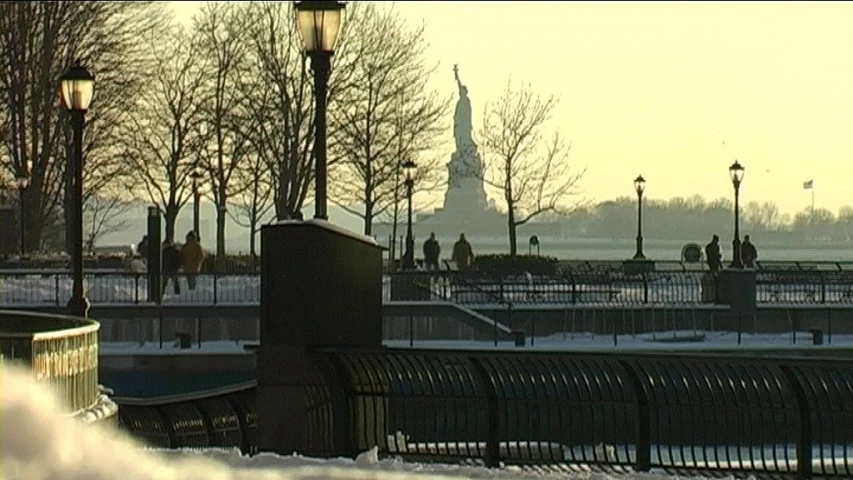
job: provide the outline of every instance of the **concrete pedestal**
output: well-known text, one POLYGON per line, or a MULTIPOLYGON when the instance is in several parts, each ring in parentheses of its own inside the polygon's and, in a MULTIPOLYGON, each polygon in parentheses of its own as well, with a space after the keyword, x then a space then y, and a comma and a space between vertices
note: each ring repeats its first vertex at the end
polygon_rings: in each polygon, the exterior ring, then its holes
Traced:
POLYGON ((422 301, 431 299, 431 275, 428 273, 414 271, 397 273, 391 276, 391 301, 422 301))
POLYGON ((756 271, 748 269, 726 269, 719 272, 718 277, 718 288, 717 303, 722 304, 729 305, 733 314, 750 314, 754 312, 756 308, 756 295, 757 291, 756 282, 756 271))
POLYGON ((374 240, 330 225, 325 221, 289 221, 262 227, 261 234, 262 255, 261 276, 260 340, 257 368, 258 443, 260 450, 285 454, 321 454, 325 451, 346 449, 340 445, 316 444, 323 435, 317 435, 316 428, 321 428, 322 420, 316 418, 316 399, 324 385, 318 367, 311 359, 311 351, 316 348, 331 347, 381 348, 382 334, 382 250, 374 240))
POLYGON ((655 263, 653 260, 645 259, 630 259, 623 262, 624 273, 627 275, 637 275, 655 272, 655 263))
POLYGON ((13 255, 19 251, 16 246, 20 237, 20 225, 16 218, 16 213, 14 208, 10 206, 0 206, 0 225, 6 226, 7 228, 0 229, 0 256, 13 255), (11 228, 17 224, 18 228, 11 228))

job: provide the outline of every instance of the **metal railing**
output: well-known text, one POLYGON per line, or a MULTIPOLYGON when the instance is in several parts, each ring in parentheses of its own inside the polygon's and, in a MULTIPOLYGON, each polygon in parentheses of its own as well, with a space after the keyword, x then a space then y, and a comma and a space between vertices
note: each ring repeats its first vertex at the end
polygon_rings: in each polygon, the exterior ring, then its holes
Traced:
MULTIPOLYGON (((390 300, 443 300, 468 305, 580 305, 622 306, 657 305, 699 305, 716 303, 719 278, 704 270, 660 270, 648 273, 626 274, 622 267, 578 265, 564 268, 554 275, 538 275, 486 276, 473 272, 400 272, 389 274, 391 290, 390 300), (404 283, 394 278, 407 279, 414 284, 427 284, 429 289, 392 288, 404 283)), ((757 304, 812 305, 853 305, 853 271, 810 269, 757 270, 756 275, 756 300, 757 304)))
POLYGON ((777 359, 694 355, 630 355, 436 351, 391 351, 383 352, 326 352, 317 362, 330 361, 342 377, 345 411, 337 413, 349 419, 348 448, 357 451, 378 445, 381 453, 416 460, 462 461, 476 459, 493 468, 501 464, 540 466, 604 465, 621 470, 714 471, 762 472, 809 479, 814 475, 850 477, 853 473, 853 430, 846 427, 853 418, 849 405, 853 397, 853 369, 846 360, 777 359))
MULTIPOLYGON (((195 274, 195 287, 190 290, 187 275, 180 274, 173 277, 162 276, 165 283, 162 304, 248 304, 257 305, 260 300, 260 277, 256 274, 195 274), (179 282, 180 294, 174 289, 175 279, 179 282)), ((66 305, 72 294, 73 280, 71 273, 66 270, 7 270, 0 273, 0 305, 66 305)), ((114 270, 85 272, 84 280, 88 299, 93 304, 154 304, 149 299, 148 274, 114 270)))
POLYGON ((71 412, 79 412, 95 405, 99 399, 98 376, 98 338, 99 324, 94 321, 61 316, 17 311, 0 311, 0 361, 17 361, 27 364, 32 368, 35 381, 46 384, 59 399, 61 404, 71 412))
POLYGON ((157 448, 239 448, 246 454, 257 454, 256 432, 257 428, 257 413, 255 405, 255 381, 187 395, 142 399, 116 397, 115 401, 119 404, 118 422, 120 427, 136 436, 150 447, 157 448))
MULTIPOLYGON (((846 359, 677 354, 402 350, 390 349, 381 351, 324 350, 311 353, 306 373, 310 387, 301 416, 307 454, 325 456, 351 455, 378 445, 380 455, 419 461, 462 462, 488 466, 513 465, 536 471, 549 470, 664 471, 676 473, 738 472, 778 478, 853 477, 853 408, 853 367, 846 359)), ((258 412, 254 403, 255 389, 246 385, 244 390, 211 398, 183 399, 175 403, 121 401, 121 425, 132 434, 164 448, 222 446, 256 450, 255 433, 258 412)))
MULTIPOLYGON (((700 266, 675 262, 659 262, 654 273, 626 274, 622 265, 605 262, 565 262, 554 275, 519 275, 487 276, 474 272, 393 272, 385 275, 384 294, 386 300, 444 300, 466 305, 502 305, 511 308, 530 304, 623 306, 638 305, 697 305, 714 303, 718 279, 700 266)), ((757 285, 756 299, 759 304, 841 305, 853 305, 853 269, 840 262, 812 263, 788 262, 761 265, 756 271, 757 285)), ((166 287, 162 305, 258 305, 260 300, 260 277, 254 274, 200 274, 195 276, 196 287, 190 290, 186 275, 177 275, 181 293, 175 291, 173 278, 166 287)), ((17 270, 0 272, 0 306, 63 306, 70 300, 73 283, 70 272, 53 270, 17 270)), ((92 304, 149 304, 147 274, 121 271, 96 271, 86 273, 87 296, 92 304)))

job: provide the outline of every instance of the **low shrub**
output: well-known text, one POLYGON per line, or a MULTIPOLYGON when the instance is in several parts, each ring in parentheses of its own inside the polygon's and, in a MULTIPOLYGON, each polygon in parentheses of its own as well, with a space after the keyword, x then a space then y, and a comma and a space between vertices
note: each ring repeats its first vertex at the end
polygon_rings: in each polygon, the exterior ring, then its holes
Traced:
POLYGON ((489 254, 475 257, 473 265, 474 269, 479 272, 488 275, 495 275, 499 276, 508 275, 521 275, 527 273, 534 275, 553 275, 557 273, 558 261, 557 257, 530 255, 521 255, 511 256, 507 254, 489 254))

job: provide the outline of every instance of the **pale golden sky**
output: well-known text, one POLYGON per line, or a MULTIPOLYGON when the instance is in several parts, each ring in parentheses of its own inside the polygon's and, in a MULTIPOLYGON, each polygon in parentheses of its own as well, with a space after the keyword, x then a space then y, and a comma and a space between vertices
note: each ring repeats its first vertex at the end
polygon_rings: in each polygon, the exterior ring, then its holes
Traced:
MULTIPOLYGON (((473 101, 475 129, 482 121, 482 108, 499 94, 509 77, 529 83, 542 95, 556 94, 562 98, 554 121, 573 143, 572 162, 588 169, 581 186, 587 198, 597 201, 633 193, 632 179, 641 173, 646 179, 649 199, 700 194, 708 198, 733 195, 727 169, 736 157, 746 168, 741 201, 775 201, 785 213, 793 213, 811 204, 810 192, 803 190, 803 182, 814 178, 816 206, 833 210, 853 202, 853 142, 849 133, 853 124, 853 2, 409 2, 397 2, 396 7, 413 25, 426 22, 430 60, 442 62, 433 86, 451 95, 455 90, 451 67, 456 62, 473 101)), ((182 18, 190 18, 200 2, 172 2, 182 18)), ((452 118, 448 118, 448 136, 451 140, 452 118)))

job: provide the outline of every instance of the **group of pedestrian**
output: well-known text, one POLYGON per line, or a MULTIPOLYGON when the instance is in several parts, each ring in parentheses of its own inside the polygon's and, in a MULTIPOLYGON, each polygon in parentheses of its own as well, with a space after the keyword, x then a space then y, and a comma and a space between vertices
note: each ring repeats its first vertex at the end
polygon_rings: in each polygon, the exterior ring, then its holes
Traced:
MULTIPOLYGON (((163 279, 162 288, 164 294, 170 280, 173 285, 173 291, 177 296, 182 292, 179 280, 179 273, 183 273, 187 280, 189 290, 195 290, 197 283, 197 276, 201 270, 205 255, 195 232, 191 231, 185 235, 185 242, 182 246, 167 239, 161 245, 161 262, 163 279)), ((137 247, 137 255, 132 263, 145 258, 145 264, 149 263, 147 258, 149 241, 145 235, 137 247)))
MULTIPOLYGON (((715 274, 723 268, 722 261, 722 254, 718 235, 714 234, 710 243, 705 248, 705 257, 711 273, 715 274)), ((755 263, 758 258, 757 249, 751 240, 749 235, 745 235, 740 247, 741 261, 746 268, 755 268, 755 263)))
MULTIPOLYGON (((458 241, 454 244, 451 259, 455 264, 457 269, 461 271, 465 271, 471 268, 474 258, 472 247, 465 237, 464 233, 459 236, 458 241)), ((440 244, 435 237, 435 233, 431 233, 429 239, 423 244, 424 264, 427 271, 435 271, 440 270, 439 261, 441 250, 440 244)))

